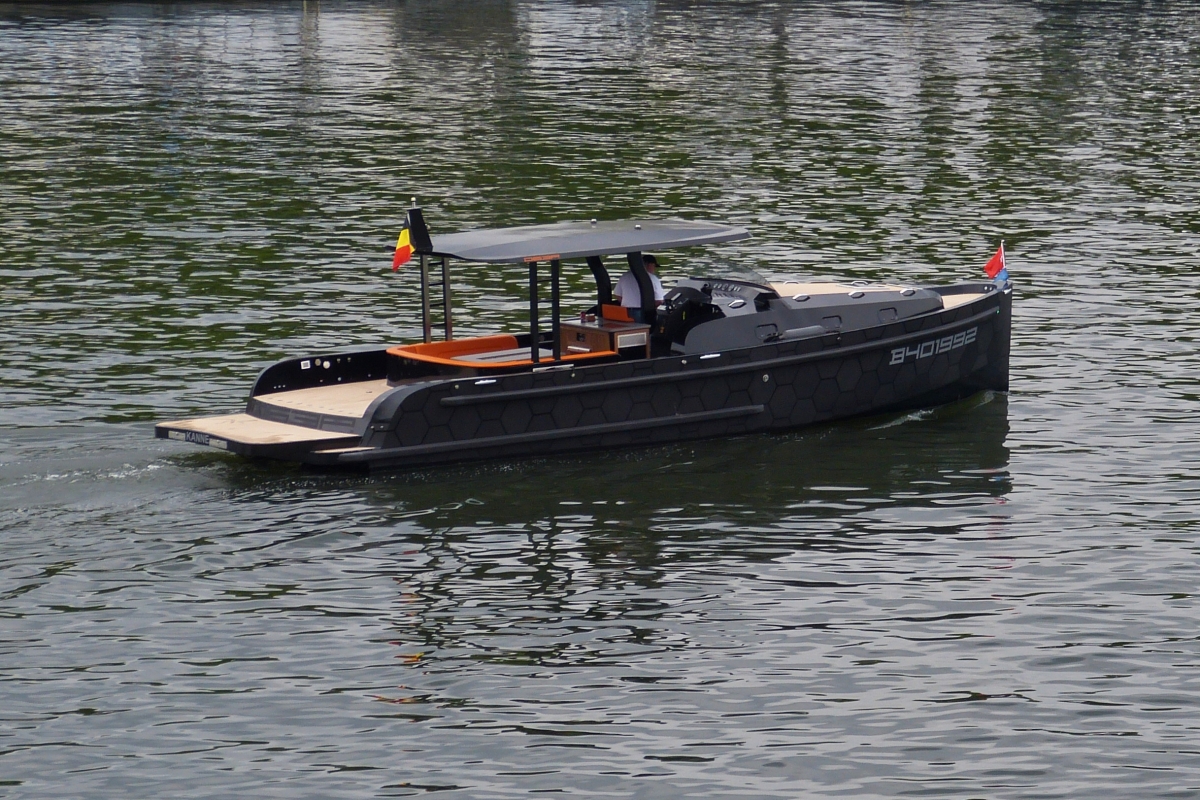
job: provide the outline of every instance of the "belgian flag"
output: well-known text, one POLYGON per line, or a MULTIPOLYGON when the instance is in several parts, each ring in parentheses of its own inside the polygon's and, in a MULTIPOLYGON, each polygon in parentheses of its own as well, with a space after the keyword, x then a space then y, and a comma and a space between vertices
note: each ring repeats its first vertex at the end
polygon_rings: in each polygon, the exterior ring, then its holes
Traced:
POLYGON ((408 262, 411 258, 414 249, 410 240, 410 234, 409 221, 406 214, 405 221, 400 231, 393 260, 393 271, 397 271, 400 266, 408 262))

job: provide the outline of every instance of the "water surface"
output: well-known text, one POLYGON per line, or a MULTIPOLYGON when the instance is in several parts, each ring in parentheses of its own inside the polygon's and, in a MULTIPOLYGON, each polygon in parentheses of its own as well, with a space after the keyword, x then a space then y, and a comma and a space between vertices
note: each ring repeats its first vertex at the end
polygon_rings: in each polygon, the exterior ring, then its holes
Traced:
MULTIPOLYGON (((410 2, 399 4, 0 4, 0 784, 10 797, 509 797, 549 791, 591 797, 1194 797, 1199 791, 1200 645, 1195 628, 1200 495, 1198 387, 1200 15, 1193 4, 960 3, 892 4, 410 2), (941 409, 761 436, 579 457, 478 464, 379 476, 327 475, 153 440, 154 419, 238 410, 258 369, 289 354, 419 336, 413 275, 388 270, 397 225, 415 195, 435 230, 632 214, 727 219, 753 229, 751 240, 662 258, 664 278, 729 264, 784 278, 972 280, 1002 239, 1017 286, 1010 395, 981 395, 941 409)), ((466 267, 455 274, 457 326, 465 335, 521 326, 522 270, 466 267)), ((590 280, 578 264, 567 271, 571 296, 584 303, 590 280)))

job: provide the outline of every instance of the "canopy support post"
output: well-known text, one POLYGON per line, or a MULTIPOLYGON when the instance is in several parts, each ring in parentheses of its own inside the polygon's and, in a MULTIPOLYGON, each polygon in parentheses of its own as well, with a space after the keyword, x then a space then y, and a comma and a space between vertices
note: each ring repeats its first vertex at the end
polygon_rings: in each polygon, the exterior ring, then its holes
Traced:
POLYGON ((553 258, 550 263, 551 269, 551 302, 552 348, 553 360, 558 361, 562 358, 560 335, 560 275, 561 261, 553 258))
POLYGON ((539 337, 537 271, 537 260, 529 260, 530 322, 530 335, 531 361, 535 364, 539 362, 540 348, 539 337))
POLYGON ((611 279, 600 256, 588 256, 587 263, 595 279, 597 290, 597 304, 602 306, 613 303, 611 279))
POLYGON ((445 334, 445 340, 449 342, 452 338, 452 316, 451 295, 448 265, 448 259, 444 256, 441 260, 441 275, 443 295, 442 299, 445 334))
POLYGON ((419 256, 419 266, 421 290, 423 340, 426 344, 432 342, 432 326, 429 296, 429 278, 427 256, 423 254, 419 256))
POLYGON ((654 325, 655 319, 656 299, 653 284, 643 262, 642 252, 627 253, 628 266, 636 279, 640 290, 640 307, 643 323, 654 325))

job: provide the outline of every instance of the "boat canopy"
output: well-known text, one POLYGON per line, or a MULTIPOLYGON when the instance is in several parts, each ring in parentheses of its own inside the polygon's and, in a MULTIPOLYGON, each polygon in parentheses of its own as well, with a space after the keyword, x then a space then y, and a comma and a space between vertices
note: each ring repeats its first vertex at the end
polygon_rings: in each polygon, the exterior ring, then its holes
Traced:
POLYGON ((732 241, 747 238, 750 234, 745 228, 718 223, 669 219, 665 220, 628 220, 567 222, 470 231, 432 236, 430 255, 484 263, 515 263, 558 260, 606 255, 635 253, 732 241))
MULTIPOLYGON (((453 338, 448 267, 449 259, 495 264, 518 263, 528 264, 529 278, 531 362, 539 362, 539 262, 549 265, 552 341, 559 342, 561 261, 585 257, 596 280, 598 308, 613 303, 612 283, 601 256, 623 253, 639 287, 642 319, 653 319, 656 305, 655 292, 641 255, 646 251, 695 246, 738 240, 750 237, 746 228, 720 223, 673 219, 659 220, 595 220, 484 229, 432 236, 426 226, 423 211, 415 205, 406 212, 406 222, 397 246, 398 258, 403 245, 419 255, 424 343, 432 343, 431 286, 440 285, 443 325, 447 342, 453 338), (441 281, 430 282, 429 261, 440 261, 441 281)), ((555 344, 554 360, 561 357, 555 344)))

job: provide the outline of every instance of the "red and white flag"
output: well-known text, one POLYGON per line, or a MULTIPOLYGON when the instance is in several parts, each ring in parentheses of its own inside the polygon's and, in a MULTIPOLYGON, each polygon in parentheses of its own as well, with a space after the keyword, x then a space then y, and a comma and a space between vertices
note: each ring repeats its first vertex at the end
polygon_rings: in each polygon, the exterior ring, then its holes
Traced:
POLYGON ((990 279, 1008 281, 1008 275, 1006 270, 1004 246, 1002 241, 997 251, 984 267, 986 273, 990 279))

